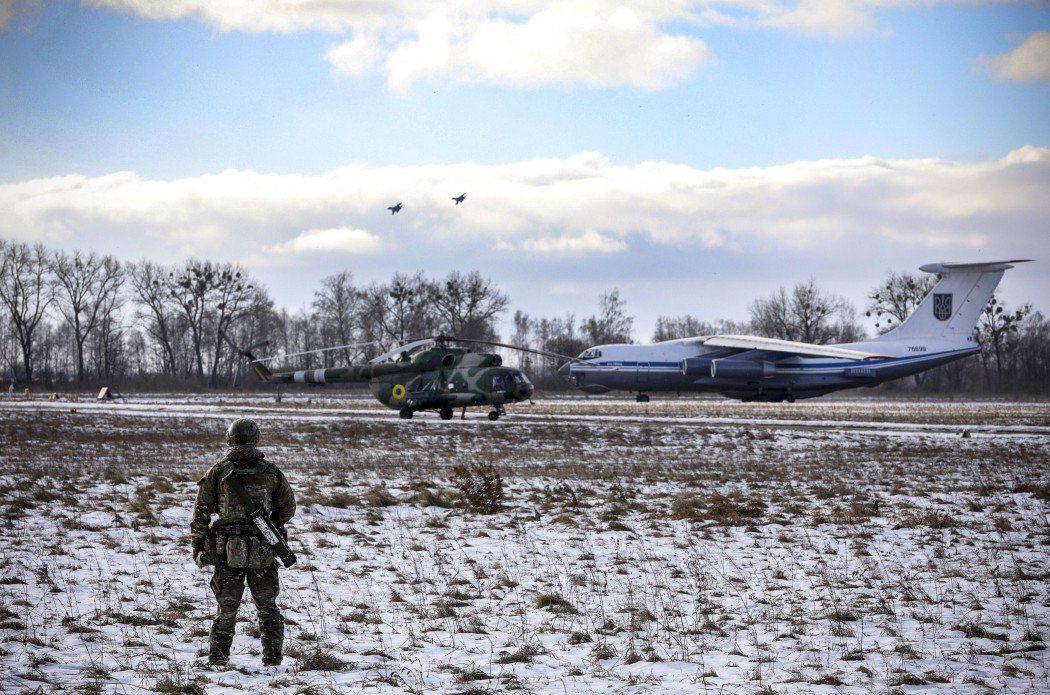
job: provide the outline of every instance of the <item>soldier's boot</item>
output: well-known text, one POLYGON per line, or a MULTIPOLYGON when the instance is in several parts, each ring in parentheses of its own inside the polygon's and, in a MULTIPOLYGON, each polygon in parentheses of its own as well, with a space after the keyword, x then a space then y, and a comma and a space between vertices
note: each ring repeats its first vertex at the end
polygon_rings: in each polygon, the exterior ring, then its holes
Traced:
POLYGON ((227 605, 220 604, 220 610, 213 622, 210 633, 209 647, 209 664, 227 664, 234 636, 236 620, 236 605, 231 611, 227 601, 227 605))
POLYGON ((229 661, 229 656, 233 640, 233 636, 232 632, 216 631, 214 623, 212 629, 210 636, 210 640, 208 661, 210 665, 226 665, 229 661))
POLYGON ((263 666, 281 665, 283 653, 284 631, 283 619, 280 613, 276 612, 260 614, 260 626, 263 666))

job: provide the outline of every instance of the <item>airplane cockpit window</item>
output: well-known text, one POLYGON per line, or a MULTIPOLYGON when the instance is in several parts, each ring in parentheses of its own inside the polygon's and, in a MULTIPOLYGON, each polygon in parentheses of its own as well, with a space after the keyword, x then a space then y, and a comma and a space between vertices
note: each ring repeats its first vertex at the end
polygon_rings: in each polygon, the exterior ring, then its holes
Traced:
POLYGON ((600 358, 602 354, 600 350, 595 349, 591 348, 586 350, 580 354, 579 359, 586 360, 600 358))

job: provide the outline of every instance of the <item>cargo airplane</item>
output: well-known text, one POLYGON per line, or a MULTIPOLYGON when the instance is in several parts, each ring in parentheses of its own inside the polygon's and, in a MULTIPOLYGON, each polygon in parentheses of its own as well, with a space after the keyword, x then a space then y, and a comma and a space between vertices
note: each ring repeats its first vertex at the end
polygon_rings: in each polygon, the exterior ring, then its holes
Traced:
POLYGON ((636 391, 640 402, 648 401, 648 392, 714 392, 745 401, 786 401, 814 397, 843 389, 870 386, 921 372, 980 352, 974 336, 974 327, 1005 271, 1023 260, 976 263, 935 263, 922 266, 919 270, 940 275, 938 283, 905 321, 889 332, 868 340, 848 344, 820 345, 744 335, 719 335, 684 338, 652 344, 595 345, 558 369, 586 393, 601 394, 614 390, 636 391))

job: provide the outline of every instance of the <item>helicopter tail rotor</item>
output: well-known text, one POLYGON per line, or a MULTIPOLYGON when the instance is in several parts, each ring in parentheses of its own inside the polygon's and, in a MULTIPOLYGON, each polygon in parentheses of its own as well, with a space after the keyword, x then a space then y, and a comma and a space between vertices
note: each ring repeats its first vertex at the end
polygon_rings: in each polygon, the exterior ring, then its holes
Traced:
POLYGON ((238 388, 243 361, 239 358, 244 358, 248 360, 250 365, 260 380, 267 381, 270 375, 270 371, 258 360, 254 356, 253 351, 269 344, 268 340, 256 343, 246 348, 238 348, 225 332, 221 334, 223 339, 238 356, 233 382, 233 388, 238 388))

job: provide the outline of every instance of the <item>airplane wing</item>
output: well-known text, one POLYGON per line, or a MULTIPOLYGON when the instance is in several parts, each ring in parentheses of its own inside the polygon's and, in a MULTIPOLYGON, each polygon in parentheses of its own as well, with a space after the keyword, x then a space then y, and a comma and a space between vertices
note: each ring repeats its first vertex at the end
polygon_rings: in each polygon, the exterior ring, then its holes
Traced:
POLYGON ((750 350, 750 349, 784 353, 810 357, 823 357, 854 360, 864 360, 885 357, 884 355, 836 347, 754 336, 730 335, 719 335, 707 338, 703 342, 704 346, 731 348, 750 350))

